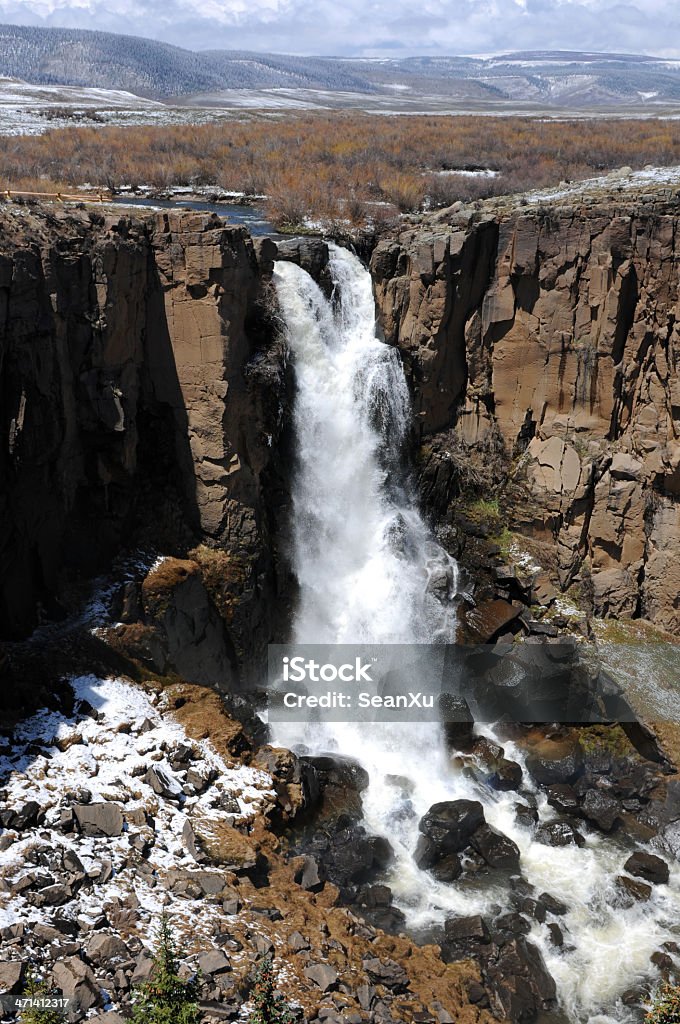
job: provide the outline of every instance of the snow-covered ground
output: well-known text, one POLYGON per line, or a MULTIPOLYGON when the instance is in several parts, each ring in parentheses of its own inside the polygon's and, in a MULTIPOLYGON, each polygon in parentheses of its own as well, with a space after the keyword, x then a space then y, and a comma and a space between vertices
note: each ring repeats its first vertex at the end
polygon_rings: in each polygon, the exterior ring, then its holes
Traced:
POLYGON ((0 753, 0 785, 4 793, 3 808, 20 809, 32 800, 41 806, 40 824, 20 831, 0 848, 0 928, 23 921, 31 930, 38 921, 49 925, 55 906, 34 904, 35 886, 22 889, 22 878, 32 873, 49 874, 51 860, 55 861, 55 879, 62 878, 64 854, 72 853, 95 885, 83 885, 60 909, 61 918, 96 920, 101 914, 104 900, 133 901, 142 929, 156 920, 161 907, 172 902, 172 917, 185 923, 187 932, 199 938, 213 922, 201 916, 201 904, 175 898, 161 882, 168 869, 197 868, 183 832, 188 820, 208 831, 246 823, 272 795, 270 775, 237 763, 229 763, 206 741, 191 740, 160 697, 121 680, 82 676, 71 681, 77 699, 87 711, 71 718, 56 712, 42 711, 18 726, 14 740, 0 753), (59 825, 63 811, 73 804, 92 805, 111 801, 121 808, 125 822, 121 835, 95 839, 59 825), (167 782, 167 792, 159 796, 145 778, 148 768, 155 768, 167 782), (210 780, 204 790, 187 781, 187 770, 210 780), (144 872, 133 853, 147 843, 144 872), (103 887, 102 873, 112 875, 103 887), (177 768, 178 757, 186 766, 177 768))
POLYGON ((588 193, 596 193, 604 189, 611 192, 640 189, 647 185, 658 186, 680 187, 680 166, 661 167, 648 165, 642 170, 634 171, 628 168, 613 171, 608 174, 570 183, 562 183, 556 188, 536 190, 522 194, 522 199, 532 203, 560 200, 588 193))

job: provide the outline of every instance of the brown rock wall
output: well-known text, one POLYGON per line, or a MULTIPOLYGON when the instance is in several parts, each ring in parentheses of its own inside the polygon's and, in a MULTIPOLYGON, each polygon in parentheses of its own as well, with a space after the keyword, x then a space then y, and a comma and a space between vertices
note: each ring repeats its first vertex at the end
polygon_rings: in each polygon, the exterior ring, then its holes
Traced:
POLYGON ((262 316, 272 253, 263 251, 262 271, 249 235, 207 215, 176 212, 139 219, 95 216, 79 210, 58 212, 9 205, 0 210, 0 637, 18 637, 30 630, 44 611, 56 611, 73 581, 106 570, 119 550, 136 542, 177 554, 199 541, 222 548, 237 564, 232 581, 244 610, 232 617, 232 639, 238 654, 251 652, 255 633, 265 631, 275 582, 264 483, 276 457, 283 383, 282 358, 262 316))
POLYGON ((595 612, 618 616, 643 615, 667 630, 680 631, 677 556, 680 539, 678 468, 680 461, 680 334, 678 328, 678 215, 674 198, 631 196, 623 209, 621 199, 594 198, 572 207, 484 206, 481 211, 446 211, 377 246, 372 259, 378 314, 387 340, 402 348, 412 384, 421 440, 441 458, 460 459, 462 447, 473 462, 491 447, 502 451, 503 477, 509 477, 509 508, 515 528, 555 544, 560 584, 591 576, 595 612))

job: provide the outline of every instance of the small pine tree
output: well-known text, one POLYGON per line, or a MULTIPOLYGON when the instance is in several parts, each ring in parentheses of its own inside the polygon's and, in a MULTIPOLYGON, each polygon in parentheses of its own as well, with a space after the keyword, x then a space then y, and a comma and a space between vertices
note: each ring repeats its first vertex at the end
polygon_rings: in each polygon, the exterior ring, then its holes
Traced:
POLYGON ((266 955, 260 959, 256 973, 254 986, 251 998, 254 1008, 251 1014, 249 1024, 292 1024, 294 1019, 290 1008, 285 1001, 282 995, 275 990, 275 978, 271 955, 266 955))
POLYGON ((185 981, 179 975, 181 956, 171 928, 167 912, 162 912, 157 939, 157 945, 149 980, 141 985, 137 991, 132 1018, 134 1024, 199 1024, 200 1016, 197 1004, 198 992, 198 984, 196 980, 185 981))
POLYGON ((645 1016, 645 1024, 680 1024, 680 986, 674 985, 665 985, 656 997, 652 1008, 645 1016))
MULTIPOLYGON (((65 1016, 61 1009, 36 1006, 28 1006, 20 1011, 19 1024, 63 1024, 65 1016)), ((24 998, 39 1000, 50 996, 50 989, 46 982, 37 975, 33 968, 28 967, 23 993, 24 998)))

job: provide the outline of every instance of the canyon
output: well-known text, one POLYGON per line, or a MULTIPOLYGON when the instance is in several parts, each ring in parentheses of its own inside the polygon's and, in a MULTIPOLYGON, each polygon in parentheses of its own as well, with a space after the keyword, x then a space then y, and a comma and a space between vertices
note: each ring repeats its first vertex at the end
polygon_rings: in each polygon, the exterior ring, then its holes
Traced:
MULTIPOLYGON (((677 948, 668 938, 677 886, 678 785, 674 736, 633 721, 591 729, 516 726, 473 733, 471 720, 447 722, 441 744, 428 726, 366 740, 361 730, 317 730, 309 748, 267 732, 259 718, 267 644, 294 635, 302 642, 368 634, 376 642, 421 642, 458 625, 460 640, 508 645, 524 637, 541 646, 592 634, 592 622, 641 623, 657 638, 674 639, 680 629, 678 474, 680 470, 675 199, 670 189, 650 184, 633 195, 585 192, 543 203, 498 199, 404 220, 397 234, 344 239, 365 261, 321 239, 256 240, 217 217, 179 211, 138 217, 8 203, 0 209, 0 385, 3 438, 0 466, 0 675, 7 728, 47 702, 51 719, 19 727, 20 750, 4 744, 5 770, 24 775, 5 791, 9 891, 24 913, 110 882, 105 864, 75 868, 70 844, 90 835, 92 813, 111 841, 118 873, 137 872, 149 887, 216 897, 215 927, 198 938, 225 948, 232 967, 215 966, 208 1009, 219 1019, 237 1018, 245 1003, 249 963, 269 949, 282 958, 307 1020, 525 1020, 559 1008, 571 1020, 584 1020, 595 1006, 622 1022, 646 999, 649 970, 671 977, 677 948), (38 847, 35 864, 67 875, 61 896, 38 873, 23 885, 11 849, 29 849, 46 823, 57 834, 63 862, 38 847), (93 789, 44 798, 42 772, 69 772, 61 753, 88 747, 93 789), (625 991, 606 963, 607 941, 626 942, 635 984, 625 991), (119 751, 123 781, 108 782, 110 750, 119 751), (116 825, 131 805, 130 855, 116 825), (137 682, 148 697, 131 697, 113 675, 137 682), (353 590, 357 562, 369 574, 364 591, 353 590), (137 780, 145 754, 160 766, 137 780), (593 964, 591 991, 584 982, 583 955, 593 964), (475 877, 488 878, 490 896, 477 895, 475 877), (221 871, 220 880, 204 879, 206 862, 221 871), (166 873, 170 853, 184 873, 166 873), (456 773, 454 801, 445 775, 456 773)), ((85 947, 65 924, 72 991, 94 990, 100 929, 127 942, 113 985, 122 1006, 145 957, 137 929, 148 926, 149 895, 125 890, 107 922, 84 922, 85 947)), ((0 926, 1 942, 19 946, 24 925, 0 926)))
MULTIPOLYGON (((4 638, 24 636, 36 622, 37 609, 55 610, 73 578, 100 573, 132 530, 149 530, 175 552, 199 542, 229 553, 233 593, 230 643, 241 656, 271 638, 274 595, 286 587, 277 537, 285 532, 287 415, 291 391, 281 337, 276 334, 271 286, 275 245, 223 225, 218 218, 180 212, 139 218, 59 213, 9 206, 2 212, 2 384, 3 388, 1 619, 4 638)), ((370 261, 383 337, 402 352, 413 399, 418 471, 435 518, 443 516, 465 480, 496 466, 483 497, 501 494, 511 528, 548 546, 554 586, 565 590, 576 582, 598 616, 642 617, 672 634, 680 630, 680 577, 673 545, 680 529, 679 480, 680 465, 676 251, 676 218, 671 190, 651 187, 640 197, 584 196, 531 209, 494 202, 442 212, 404 227, 397 237, 361 241, 370 261)), ((316 278, 324 272, 324 244, 309 239, 301 257, 316 278)), ((282 247, 300 261, 299 247, 287 242, 282 247)))

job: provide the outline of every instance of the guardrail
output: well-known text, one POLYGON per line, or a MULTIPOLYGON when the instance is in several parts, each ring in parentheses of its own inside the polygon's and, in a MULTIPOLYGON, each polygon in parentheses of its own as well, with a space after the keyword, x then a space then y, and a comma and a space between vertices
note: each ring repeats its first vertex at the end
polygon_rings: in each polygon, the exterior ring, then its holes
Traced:
POLYGON ((101 190, 96 193, 78 194, 72 194, 60 192, 54 193, 5 189, 0 194, 5 198, 9 200, 15 197, 37 197, 54 199, 58 202, 106 202, 111 201, 112 196, 108 190, 101 190))

